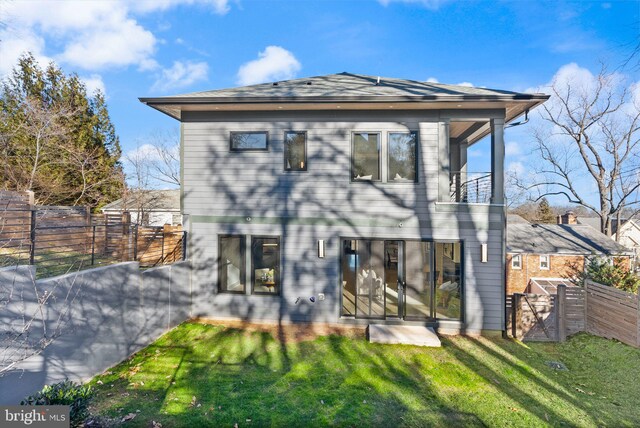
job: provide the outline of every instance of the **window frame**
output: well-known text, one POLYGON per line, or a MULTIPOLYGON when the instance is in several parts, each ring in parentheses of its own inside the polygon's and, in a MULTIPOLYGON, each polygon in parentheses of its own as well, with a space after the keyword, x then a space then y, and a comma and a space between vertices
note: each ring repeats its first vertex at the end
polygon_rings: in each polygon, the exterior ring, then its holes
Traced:
POLYGON ((229 152, 269 152, 269 131, 230 131, 229 144, 229 152), (265 148, 237 148, 233 146, 233 136, 240 134, 265 134, 265 148))
POLYGON ((511 260, 511 268, 514 270, 522 270, 522 254, 513 254, 511 260), (516 259, 517 257, 518 262, 518 266, 515 266, 514 260, 515 261, 516 259))
POLYGON ((247 293, 246 274, 246 239, 247 235, 241 234, 218 234, 218 248, 217 263, 218 267, 217 290, 218 294, 236 294, 243 295, 247 293), (222 257, 221 244, 223 238, 240 238, 241 263, 242 267, 240 271, 241 279, 244 283, 243 291, 231 291, 222 289, 222 257))
POLYGON ((250 244, 251 246, 250 257, 251 283, 251 295, 266 296, 281 296, 282 292, 282 277, 281 273, 282 265, 282 240, 280 235, 250 235, 250 244), (274 279, 276 279, 276 293, 260 292, 255 291, 255 273, 253 253, 254 239, 277 239, 278 247, 278 263, 276 272, 274 274, 274 279))
MULTIPOLYGON (((365 318, 357 316, 357 309, 354 308, 354 314, 350 315, 343 312, 343 293, 344 271, 342 267, 345 261, 343 242, 347 240, 352 241, 393 241, 431 243, 432 247, 430 251, 429 262, 435 267, 435 243, 450 244, 460 244, 460 259, 459 263, 461 272, 460 277, 460 319, 444 318, 438 318, 435 306, 435 270, 431 270, 431 282, 433 287, 430 299, 431 312, 435 317, 420 318, 420 322, 426 322, 430 324, 437 324, 441 322, 459 323, 463 326, 466 322, 466 255, 465 251, 467 242, 463 239, 442 239, 442 240, 431 238, 403 238, 379 236, 373 237, 369 237, 346 235, 341 235, 338 237, 340 250, 339 257, 339 281, 340 287, 338 292, 340 296, 338 312, 341 319, 356 320, 370 320, 374 319, 387 321, 400 319, 404 322, 411 321, 416 321, 416 319, 407 318, 399 313, 399 317, 387 316, 385 315, 380 318, 365 318)), ((406 253, 403 253, 403 264, 406 264, 406 253)))
POLYGON ((540 255, 539 256, 539 269, 542 270, 550 270, 550 255, 546 254, 542 254, 540 255), (543 267, 543 257, 546 258, 546 267, 543 267))
POLYGON ((307 150, 308 145, 307 144, 308 140, 308 136, 307 131, 300 131, 288 130, 284 131, 283 144, 283 164, 284 172, 290 173, 303 172, 307 172, 308 161, 307 150), (301 169, 287 169, 286 148, 287 138, 287 134, 304 134, 304 167, 301 169))
POLYGON ((388 131, 386 137, 387 138, 386 145, 386 171, 387 175, 385 183, 394 185, 398 184, 403 185, 420 183, 419 182, 418 168, 419 164, 419 131, 411 130, 406 131, 388 131), (414 180, 398 181, 392 180, 390 177, 390 134, 406 134, 415 135, 415 149, 414 172, 415 175, 414 180))
POLYGON ((351 150, 349 162, 350 162, 350 182, 353 183, 383 183, 382 176, 383 171, 382 166, 383 149, 382 138, 383 133, 380 131, 369 131, 364 130, 360 131, 351 131, 351 139, 350 144, 351 150), (356 179, 353 175, 355 164, 354 160, 355 146, 355 134, 366 134, 374 134, 378 135, 378 174, 379 178, 376 180, 368 180, 356 179))

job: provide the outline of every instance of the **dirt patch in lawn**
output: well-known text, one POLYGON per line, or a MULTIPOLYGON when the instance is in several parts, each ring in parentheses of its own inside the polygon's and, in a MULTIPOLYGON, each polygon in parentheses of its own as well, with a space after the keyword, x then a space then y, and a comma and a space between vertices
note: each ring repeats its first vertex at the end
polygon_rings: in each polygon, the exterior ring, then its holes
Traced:
POLYGON ((235 320, 215 320, 203 318, 198 318, 191 321, 203 324, 218 325, 230 328, 242 329, 248 333, 255 332, 266 332, 271 334, 275 338, 284 343, 294 342, 296 343, 306 341, 313 340, 321 336, 338 335, 351 338, 362 338, 366 337, 366 326, 347 326, 331 324, 315 323, 278 324, 274 323, 258 323, 235 320))

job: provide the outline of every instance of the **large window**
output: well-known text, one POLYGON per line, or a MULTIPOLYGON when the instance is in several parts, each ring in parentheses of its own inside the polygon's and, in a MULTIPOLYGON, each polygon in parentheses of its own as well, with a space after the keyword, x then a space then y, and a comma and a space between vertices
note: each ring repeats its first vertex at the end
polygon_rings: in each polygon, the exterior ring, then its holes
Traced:
POLYGON ((251 253, 253 294, 279 294, 280 290, 280 240, 276 237, 252 237, 252 246, 251 253))
POLYGON ((284 171, 307 171, 306 148, 306 132, 285 132, 284 141, 284 171))
POLYGON ((416 170, 417 150, 417 135, 414 131, 410 133, 388 133, 388 182, 406 182, 408 181, 415 182, 417 177, 416 170))
POLYGON ((354 239, 343 239, 341 264, 342 278, 342 315, 358 318, 402 318, 406 320, 432 320, 439 319, 462 320, 463 288, 462 242, 438 242, 410 240, 354 239))
POLYGON ((458 241, 451 243, 435 243, 435 300, 436 298, 435 307, 436 317, 440 319, 461 319, 462 294, 461 289, 462 274, 461 255, 461 245, 458 241))
POLYGON ((230 149, 233 151, 264 151, 268 150, 268 132, 231 132, 230 141, 230 149))
POLYGON ((245 262, 245 235, 221 235, 219 239, 218 278, 218 290, 222 293, 245 293, 245 279, 246 275, 245 262))
POLYGON ((357 132, 353 134, 352 151, 352 180, 357 181, 380 181, 380 133, 371 133, 357 132))

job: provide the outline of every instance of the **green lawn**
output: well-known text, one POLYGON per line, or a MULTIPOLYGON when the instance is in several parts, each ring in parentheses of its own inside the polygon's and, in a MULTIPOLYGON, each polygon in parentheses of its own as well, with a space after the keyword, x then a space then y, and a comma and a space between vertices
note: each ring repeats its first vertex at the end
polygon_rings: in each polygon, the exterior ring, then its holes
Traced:
POLYGON ((478 338, 456 337, 444 339, 442 348, 437 349, 395 345, 374 345, 361 338, 326 336, 311 341, 281 343, 269 333, 193 323, 186 323, 168 333, 130 359, 91 381, 97 391, 91 410, 94 415, 120 419, 131 412, 137 415, 124 426, 149 427, 154 420, 164 427, 232 426, 281 426, 285 427, 332 426, 360 427, 433 426, 640 426, 640 350, 615 342, 584 334, 577 335, 564 344, 524 344, 499 338, 478 338), (566 364, 567 371, 556 370, 546 365, 551 360, 566 364))

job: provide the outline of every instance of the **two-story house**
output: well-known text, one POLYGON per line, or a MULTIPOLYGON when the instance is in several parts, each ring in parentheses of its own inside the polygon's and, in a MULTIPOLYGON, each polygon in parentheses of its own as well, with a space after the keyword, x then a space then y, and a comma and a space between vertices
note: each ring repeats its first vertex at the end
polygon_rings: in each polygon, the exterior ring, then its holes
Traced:
POLYGON ((418 323, 451 332, 503 331, 504 327, 505 276, 504 126, 546 100, 548 96, 344 73, 158 98, 142 98, 142 102, 181 121, 182 203, 192 273, 193 317, 289 322, 362 323, 418 323), (470 147, 485 137, 490 138, 491 155, 490 172, 468 170, 467 154, 470 147))

